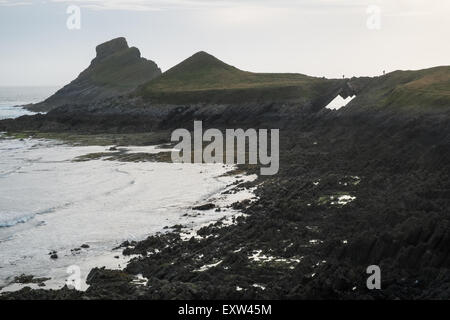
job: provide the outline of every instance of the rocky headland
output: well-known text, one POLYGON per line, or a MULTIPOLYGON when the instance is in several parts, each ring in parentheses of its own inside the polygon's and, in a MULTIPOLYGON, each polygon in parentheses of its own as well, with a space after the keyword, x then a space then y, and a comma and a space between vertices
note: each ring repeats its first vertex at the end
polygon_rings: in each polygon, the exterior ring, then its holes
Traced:
MULTIPOLYGON (((191 129, 193 120, 203 120, 204 127, 231 128, 280 128, 280 172, 273 176, 259 176, 256 181, 237 183, 235 190, 256 188, 257 201, 236 202, 233 206, 246 214, 230 225, 219 221, 198 231, 199 237, 181 238, 182 226, 166 234, 154 235, 143 241, 123 243, 124 255, 138 254, 123 271, 93 269, 88 277, 89 289, 84 293, 65 288, 58 290, 23 290, 0 297, 4 299, 334 299, 450 299, 450 293, 450 135, 450 68, 446 66, 417 71, 398 71, 374 78, 326 79, 297 75, 252 74, 231 67, 205 53, 199 53, 153 80, 140 86, 128 96, 61 106, 44 115, 25 116, 15 120, 0 120, 0 131, 17 132, 25 131, 82 134, 116 134, 154 132, 166 132, 181 127, 191 129), (368 290, 366 267, 379 264, 382 272, 382 290, 368 290), (334 111, 324 108, 337 94, 357 96, 345 108, 334 111), (134 280, 138 274, 149 280, 137 286, 134 280)), ((239 170, 256 174, 260 171, 254 166, 240 165, 239 170)))
POLYGON ((142 58, 139 50, 135 47, 129 47, 125 38, 120 37, 101 44, 96 47, 96 56, 91 62, 88 68, 81 72, 77 78, 68 84, 44 101, 38 103, 25 106, 29 110, 37 112, 46 112, 69 103, 73 105, 83 104, 128 94, 139 86, 161 75, 161 70, 153 61, 142 58))

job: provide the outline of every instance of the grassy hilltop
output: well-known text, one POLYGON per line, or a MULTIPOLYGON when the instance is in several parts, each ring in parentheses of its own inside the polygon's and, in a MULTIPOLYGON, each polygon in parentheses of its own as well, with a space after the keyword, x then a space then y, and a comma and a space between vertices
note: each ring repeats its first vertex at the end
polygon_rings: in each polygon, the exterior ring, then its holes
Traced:
POLYGON ((404 108, 415 109, 419 108, 423 111, 450 106, 450 66, 445 66, 415 71, 395 71, 383 76, 370 78, 366 77, 347 79, 327 79, 292 73, 256 73, 244 71, 225 63, 205 52, 199 52, 138 88, 137 94, 153 102, 160 103, 196 103, 201 102, 212 103, 287 102, 304 103, 316 106, 316 110, 325 106, 328 101, 339 93, 346 95, 356 93, 356 97, 349 106, 360 108, 404 108))
POLYGON ((384 76, 372 78, 362 78, 352 79, 350 83, 356 87, 358 92, 357 97, 351 102, 351 106, 361 108, 388 108, 393 109, 397 108, 421 111, 430 111, 450 107, 450 66, 441 66, 432 68, 415 71, 395 71, 384 76))
POLYGON ((320 92, 324 92, 332 85, 342 86, 342 80, 331 80, 307 76, 302 74, 286 73, 256 73, 244 71, 225 63, 205 52, 198 52, 192 56, 164 73, 159 77, 138 88, 138 94, 146 98, 160 102, 176 103, 201 102, 217 102, 222 103, 268 101, 300 101, 317 96, 320 92))

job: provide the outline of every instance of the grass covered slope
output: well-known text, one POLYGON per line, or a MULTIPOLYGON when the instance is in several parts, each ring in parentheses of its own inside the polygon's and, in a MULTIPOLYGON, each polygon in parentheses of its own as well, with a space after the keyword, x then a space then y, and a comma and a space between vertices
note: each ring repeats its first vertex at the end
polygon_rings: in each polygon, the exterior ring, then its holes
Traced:
POLYGON ((145 84, 138 89, 137 94, 155 101, 172 103, 205 102, 232 103, 236 102, 273 101, 301 101, 305 99, 315 98, 320 91, 325 92, 330 85, 342 85, 340 80, 329 80, 298 74, 287 73, 283 74, 267 73, 255 73, 244 71, 225 63, 205 52, 199 52, 162 74, 162 76, 145 84))
POLYGON ((368 78, 352 80, 351 84, 358 88, 358 92, 357 97, 353 100, 349 106, 361 108, 367 107, 374 108, 405 108, 418 111, 426 111, 439 110, 450 107, 450 66, 441 66, 432 68, 415 71, 395 71, 384 76, 378 77, 368 80, 368 78))
POLYGON ((78 104, 89 103, 103 99, 125 94, 134 90, 140 85, 160 75, 161 71, 154 62, 141 57, 139 50, 134 47, 130 48, 124 38, 117 38, 96 46, 96 50, 97 54, 88 68, 81 72, 77 78, 43 102, 34 105, 28 106, 28 109, 35 111, 48 111, 68 103, 73 104, 78 104))

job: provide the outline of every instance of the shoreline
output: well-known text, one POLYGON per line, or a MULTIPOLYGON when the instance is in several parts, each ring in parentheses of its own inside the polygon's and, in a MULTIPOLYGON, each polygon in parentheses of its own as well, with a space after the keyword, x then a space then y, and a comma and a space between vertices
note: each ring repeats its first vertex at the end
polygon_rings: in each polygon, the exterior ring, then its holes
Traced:
MULTIPOLYGON (((202 239, 191 238, 184 242, 179 231, 153 236, 124 249, 124 255, 141 254, 133 259, 122 272, 96 268, 90 272, 88 289, 85 293, 67 289, 55 290, 21 290, 12 294, 2 295, 0 299, 199 299, 203 300, 228 299, 448 299, 448 278, 440 276, 448 271, 449 181, 448 116, 431 116, 417 120, 409 115, 402 117, 395 113, 383 113, 374 118, 374 112, 349 114, 327 112, 299 121, 295 128, 286 126, 280 137, 280 172, 274 177, 259 176, 257 180, 241 187, 258 187, 254 193, 259 199, 252 204, 241 202, 233 206, 246 214, 245 218, 236 218, 236 224, 224 227, 220 222, 197 230, 202 239), (369 290, 366 286, 367 266, 378 264, 383 272, 383 290, 369 290), (148 280, 145 286, 136 286, 132 281, 139 275, 148 280), (422 259, 422 250, 426 250, 427 259, 422 259), (429 137, 433 137, 434 147, 429 144, 429 137)), ((258 172, 256 168, 241 166, 238 170, 247 169, 248 173, 258 172)))
MULTIPOLYGON (((253 176, 238 175, 229 177, 233 180, 227 186, 218 192, 214 193, 198 203, 194 203, 191 209, 193 214, 189 215, 186 213, 179 218, 182 219, 185 215, 185 220, 171 227, 166 226, 162 226, 160 231, 149 234, 140 239, 128 240, 111 249, 111 252, 98 256, 90 257, 82 262, 80 266, 82 270, 88 270, 82 274, 80 292, 85 292, 89 287, 86 281, 89 274, 93 269, 102 268, 109 270, 123 271, 132 259, 141 257, 140 254, 123 255, 124 250, 129 250, 134 248, 133 243, 138 243, 150 237, 159 235, 166 236, 177 234, 185 241, 189 241, 192 237, 199 240, 204 238, 197 233, 203 228, 207 228, 218 223, 228 226, 236 223, 236 219, 240 217, 245 217, 244 213, 231 207, 237 198, 241 201, 253 201, 255 196, 252 192, 245 189, 232 194, 227 194, 223 197, 224 193, 235 188, 235 181, 251 182, 257 179, 253 176), (195 206, 202 205, 203 202, 208 203, 213 203, 215 208, 208 210, 194 210, 195 206), (217 212, 217 207, 222 210, 217 212)), ((46 277, 31 275, 19 274, 14 276, 17 280, 21 277, 31 277, 30 282, 12 282, 5 286, 0 288, 0 296, 4 294, 16 292, 28 287, 34 290, 40 289, 47 290, 61 290, 68 282, 62 284, 59 279, 54 279, 49 276, 48 280, 40 282, 32 282, 37 279, 46 277), (44 282, 45 286, 40 285, 44 282)), ((139 284, 143 284, 141 275, 137 275, 135 281, 139 284)), ((70 290, 74 288, 69 285, 70 290)))
MULTIPOLYGON (((160 230, 155 232, 149 233, 141 238, 129 239, 129 241, 136 242, 142 241, 151 236, 173 232, 176 230, 183 230, 186 235, 191 234, 205 226, 216 223, 224 218, 229 218, 240 214, 236 210, 230 208, 232 203, 226 198, 237 199, 238 194, 223 194, 233 188, 235 184, 238 180, 247 181, 257 177, 242 176, 242 174, 228 175, 236 170, 235 166, 228 166, 222 165, 227 171, 214 179, 221 180, 225 187, 221 187, 220 190, 206 196, 207 197, 197 203, 193 203, 191 208, 179 209, 187 213, 180 214, 179 218, 180 222, 174 228, 172 227, 161 225, 160 230), (192 210, 197 206, 201 206, 203 201, 209 203, 215 202, 214 208, 209 210, 192 210), (181 224, 183 228, 177 229, 181 224), (222 208, 218 213, 217 208, 222 208)), ((111 252, 100 255, 90 256, 83 256, 83 251, 77 251, 76 255, 81 253, 79 265, 82 271, 82 281, 81 290, 85 291, 88 287, 86 280, 89 273, 93 268, 105 266, 107 269, 120 270, 125 268, 127 264, 132 258, 122 254, 123 247, 117 246, 114 248, 110 248, 111 252)), ((46 274, 33 275, 23 274, 12 275, 13 281, 1 288, 0 294, 17 291, 27 287, 34 289, 61 289, 64 285, 61 281, 61 272, 50 272, 46 274), (27 282, 19 283, 20 278, 27 278, 31 277, 27 282), (50 277, 50 279, 40 282, 35 279, 50 277)), ((128 146, 130 153, 141 153, 141 147, 134 147, 128 146)), ((158 146, 143 147, 146 148, 154 149, 158 146)), ((251 197, 251 194, 247 193, 245 197, 251 197)), ((70 250, 72 253, 76 248, 70 250)), ((160 152, 168 152, 166 150, 160 152)))

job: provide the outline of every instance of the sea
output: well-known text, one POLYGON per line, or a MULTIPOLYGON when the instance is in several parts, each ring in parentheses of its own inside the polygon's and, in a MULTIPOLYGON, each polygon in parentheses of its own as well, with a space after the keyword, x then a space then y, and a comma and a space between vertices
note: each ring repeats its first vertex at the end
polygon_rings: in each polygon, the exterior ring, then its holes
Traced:
POLYGON ((42 101, 57 91, 59 87, 50 86, 40 87, 0 87, 0 120, 5 119, 11 118, 15 118, 19 117, 23 115, 30 115, 35 114, 19 106, 42 101))
MULTIPOLYGON (((135 163, 104 160, 74 161, 77 157, 96 152, 109 152, 110 146, 72 146, 56 140, 28 138, 17 139, 0 132, 0 288, 1 292, 19 290, 23 285, 15 283, 15 278, 21 274, 47 278, 44 288, 61 288, 73 270, 79 270, 83 285, 82 290, 88 286, 83 282, 91 268, 104 266, 115 269, 125 267, 128 258, 121 255, 121 250, 112 250, 126 240, 141 240, 158 232, 165 232, 165 227, 181 224, 194 228, 236 213, 231 209, 218 212, 214 210, 198 212, 193 216, 193 206, 220 199, 225 202, 223 191, 239 177, 223 175, 233 167, 220 164, 183 164, 148 162, 135 163), (50 258, 55 252, 58 258, 50 258)), ((55 90, 47 88, 0 88, 0 118, 13 118, 30 112, 13 106, 42 100, 55 90)), ((162 151, 156 146, 129 146, 121 148, 123 152, 132 153, 138 152, 151 153, 162 151)))

